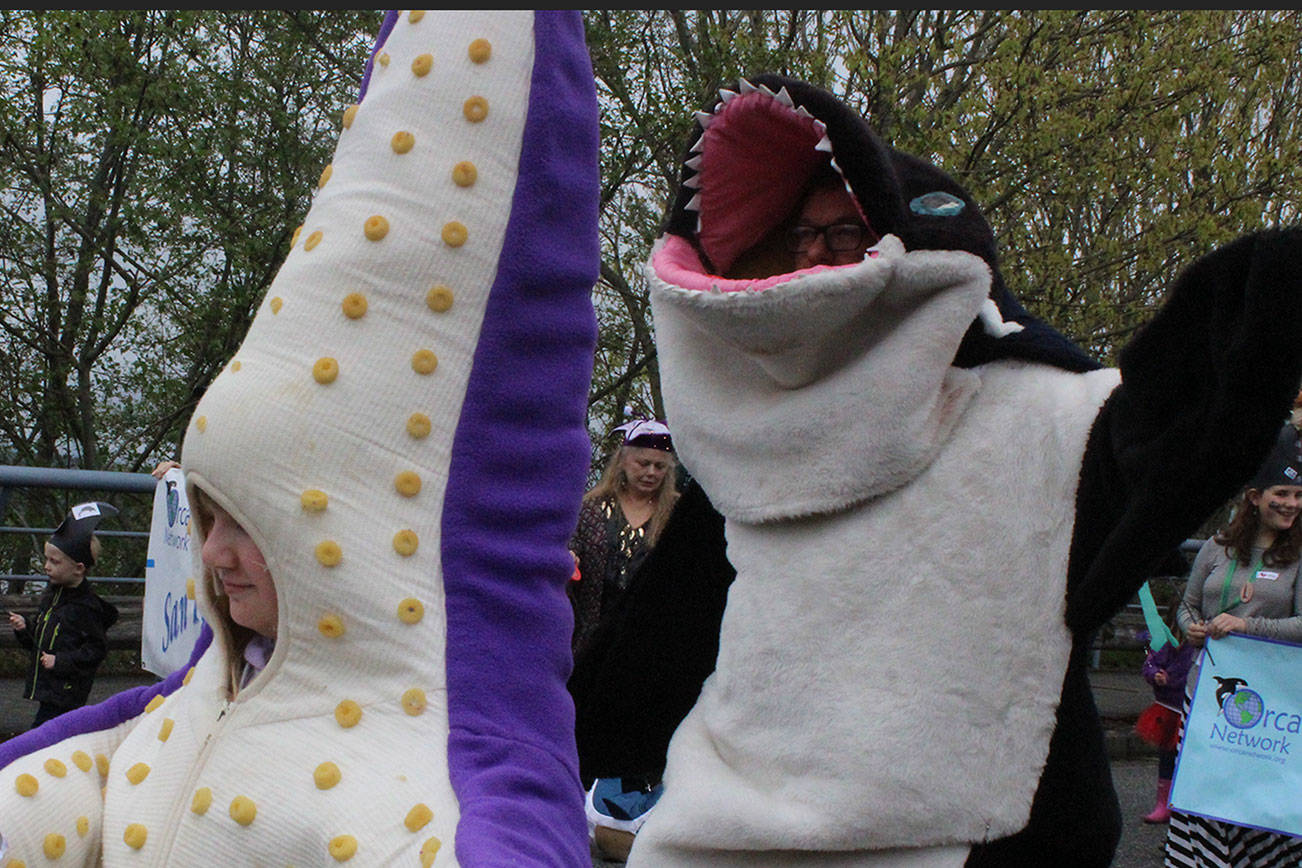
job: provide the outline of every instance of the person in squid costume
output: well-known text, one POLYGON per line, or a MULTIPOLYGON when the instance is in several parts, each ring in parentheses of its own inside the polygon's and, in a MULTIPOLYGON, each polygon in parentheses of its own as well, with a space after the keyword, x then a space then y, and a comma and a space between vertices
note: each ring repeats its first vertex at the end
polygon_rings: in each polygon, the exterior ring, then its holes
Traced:
POLYGON ((631 847, 630 868, 686 866, 1107 866, 1120 836, 1121 819, 1087 675, 1091 638, 1186 538, 1251 475, 1270 447, 1302 378, 1302 232, 1261 230, 1211 252, 1184 269, 1153 319, 1121 350, 1117 368, 1103 367, 1015 301, 1001 275, 993 234, 972 196, 939 168, 884 143, 864 119, 822 88, 768 73, 742 80, 697 117, 675 201, 647 266, 666 412, 682 462, 724 518, 727 559, 736 570, 711 636, 662 637, 672 596, 644 590, 631 602, 610 651, 673 644, 680 684, 649 683, 624 666, 616 679, 585 674, 579 698, 581 734, 585 708, 604 708, 603 729, 648 749, 640 757, 592 738, 579 745, 591 774, 604 774, 610 756, 646 769, 664 763, 664 792, 631 847), (849 213, 805 225, 812 181, 830 174, 849 213), (802 245, 848 245, 854 236, 861 245, 849 261, 806 262, 791 253, 802 245), (688 699, 685 717, 637 703, 649 695, 688 699))
MULTIPOLYGON (((197 602, 213 630, 200 641, 190 668, 59 719, 0 746, 0 824, 10 865, 267 865, 577 865, 589 859, 568 693, 570 614, 564 588, 573 566, 565 545, 577 517, 587 466, 586 401, 596 329, 589 293, 598 275, 596 89, 578 12, 389 12, 310 209, 239 350, 203 395, 185 433, 181 461, 192 500, 213 503, 223 533, 245 533, 264 559, 277 594, 274 641, 259 673, 240 687, 235 590, 196 563, 197 602)), ((205 542, 203 525, 196 529, 196 558, 205 542)))

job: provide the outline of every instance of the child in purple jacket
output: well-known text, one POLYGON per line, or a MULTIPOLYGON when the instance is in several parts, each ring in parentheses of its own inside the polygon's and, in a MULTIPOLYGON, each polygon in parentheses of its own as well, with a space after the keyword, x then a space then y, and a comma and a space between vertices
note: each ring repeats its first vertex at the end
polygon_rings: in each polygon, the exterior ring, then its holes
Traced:
POLYGON ((1177 753, 1183 701, 1187 676, 1199 649, 1186 641, 1175 644, 1167 642, 1155 650, 1150 646, 1140 672, 1153 689, 1155 701, 1137 719, 1135 729, 1139 735, 1158 749, 1158 781, 1156 803, 1152 811, 1142 818, 1145 823, 1166 823, 1170 816, 1168 799, 1177 753))

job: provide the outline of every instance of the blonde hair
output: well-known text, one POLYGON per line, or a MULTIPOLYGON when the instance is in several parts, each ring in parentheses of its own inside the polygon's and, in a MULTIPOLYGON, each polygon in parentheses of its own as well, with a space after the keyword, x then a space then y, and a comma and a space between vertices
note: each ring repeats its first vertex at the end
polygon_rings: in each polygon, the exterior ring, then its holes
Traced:
MULTIPOLYGON (((679 496, 676 477, 677 462, 673 452, 663 451, 668 465, 659 490, 656 494, 655 506, 645 526, 647 543, 654 546, 669 517, 679 496)), ((583 502, 587 502, 616 497, 627 488, 628 481, 621 465, 627 446, 621 444, 612 454, 604 468, 600 480, 584 495, 583 502)))

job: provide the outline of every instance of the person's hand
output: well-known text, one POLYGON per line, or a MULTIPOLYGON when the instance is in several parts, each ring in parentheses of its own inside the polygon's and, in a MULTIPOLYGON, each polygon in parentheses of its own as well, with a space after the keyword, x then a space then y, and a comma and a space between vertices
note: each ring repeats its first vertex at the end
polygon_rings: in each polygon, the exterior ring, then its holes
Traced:
POLYGON ((152 476, 157 479, 162 479, 168 470, 181 467, 180 463, 173 460, 166 460, 159 463, 151 473, 152 476))
POLYGON ((8 620, 12 628, 18 631, 23 631, 26 627, 26 622, 22 615, 14 612, 9 612, 8 620))
POLYGON ((42 652, 40 656, 40 663, 43 668, 49 670, 53 668, 55 664, 55 655, 47 652, 42 652))
POLYGON ((1191 645, 1195 647, 1203 647, 1208 631, 1208 626, 1206 622, 1192 622, 1186 630, 1186 636, 1191 645))
POLYGON ((1154 675, 1154 683, 1159 686, 1165 686, 1169 681, 1167 673, 1164 669, 1158 669, 1154 675))
POLYGON ((1243 633, 1246 629, 1246 622, 1242 618, 1225 613, 1220 613, 1208 625, 1208 635, 1215 639, 1223 638, 1231 633, 1243 633))

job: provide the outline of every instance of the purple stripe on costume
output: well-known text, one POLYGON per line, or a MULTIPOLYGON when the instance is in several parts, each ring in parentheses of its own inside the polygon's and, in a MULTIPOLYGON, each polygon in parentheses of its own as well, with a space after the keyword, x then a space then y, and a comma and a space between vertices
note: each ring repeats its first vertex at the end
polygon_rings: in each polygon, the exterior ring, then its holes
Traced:
POLYGON ((590 861, 574 737, 573 705, 565 686, 571 667, 572 616, 564 586, 574 566, 566 546, 577 520, 590 450, 584 418, 597 328, 589 294, 598 276, 598 115, 593 75, 578 11, 535 12, 535 59, 517 183, 497 274, 490 295, 453 446, 443 515, 442 552, 448 616, 447 663, 450 774, 461 812, 455 851, 462 866, 587 865, 590 861))
POLYGON ((0 769, 22 757, 50 746, 71 737, 112 728, 143 713, 144 707, 156 695, 169 695, 179 687, 188 669, 195 665, 212 640, 213 636, 210 626, 205 622, 186 666, 174 672, 161 682, 129 689, 115 694, 95 705, 82 707, 65 713, 32 730, 0 743, 0 769))
POLYGON ((359 104, 364 100, 373 70, 375 58, 385 43, 395 24, 400 14, 398 10, 388 10, 385 15, 380 28, 373 48, 365 66, 357 100, 359 104))

